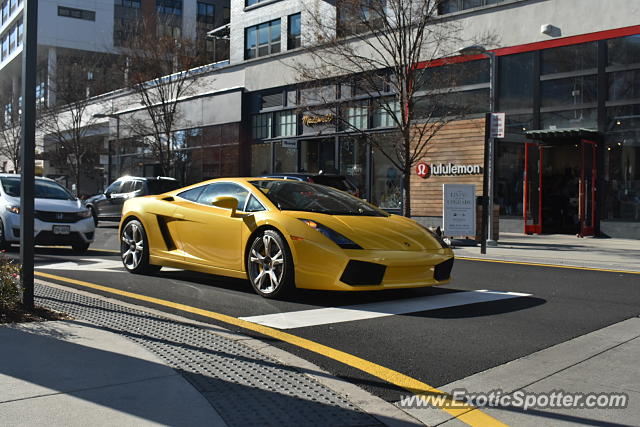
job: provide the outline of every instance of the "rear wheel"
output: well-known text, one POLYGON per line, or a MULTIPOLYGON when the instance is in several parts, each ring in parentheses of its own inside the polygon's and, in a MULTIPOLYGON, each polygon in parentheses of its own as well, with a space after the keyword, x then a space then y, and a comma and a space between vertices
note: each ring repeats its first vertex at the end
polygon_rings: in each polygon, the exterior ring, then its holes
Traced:
POLYGON ((266 230, 257 234, 250 243, 250 247, 247 257, 247 265, 248 277, 255 291, 260 295, 267 298, 276 298, 281 296, 292 290, 295 286, 294 281, 294 277, 293 260, 288 245, 282 236, 277 232, 273 230, 266 230))
POLYGON ((145 230, 141 223, 137 220, 130 220, 123 226, 120 238, 121 244, 120 250, 123 264, 128 271, 135 274, 143 274, 156 272, 160 270, 161 266, 153 265, 149 263, 149 245, 145 230))

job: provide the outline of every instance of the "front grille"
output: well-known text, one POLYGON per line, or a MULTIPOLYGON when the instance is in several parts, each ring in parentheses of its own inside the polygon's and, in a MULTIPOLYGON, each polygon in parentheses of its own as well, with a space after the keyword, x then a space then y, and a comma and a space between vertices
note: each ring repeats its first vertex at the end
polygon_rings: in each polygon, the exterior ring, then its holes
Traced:
POLYGON ((44 222, 63 223, 74 223, 82 219, 79 213, 75 212, 59 212, 43 211, 37 210, 34 217, 44 222))
POLYGON ((383 277, 386 270, 386 266, 380 264, 354 260, 350 260, 340 279, 342 282, 352 286, 357 286, 378 285, 382 283, 383 277))
POLYGON ((449 280, 454 261, 453 257, 435 266, 434 271, 434 279, 438 281, 449 280))
POLYGON ((67 235, 54 234, 52 231, 41 231, 35 238, 35 244, 47 246, 48 245, 65 245, 78 244, 85 243, 81 236, 79 232, 73 232, 67 235))

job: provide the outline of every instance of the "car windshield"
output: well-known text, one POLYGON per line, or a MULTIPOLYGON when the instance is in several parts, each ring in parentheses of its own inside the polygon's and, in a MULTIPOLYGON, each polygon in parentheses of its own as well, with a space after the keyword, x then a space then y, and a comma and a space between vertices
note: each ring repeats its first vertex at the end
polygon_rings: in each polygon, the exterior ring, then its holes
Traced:
MULTIPOLYGON (((35 198, 65 200, 75 200, 75 197, 70 192, 60 185, 55 182, 41 179, 36 179, 35 184, 35 198)), ((4 191, 7 195, 14 197, 20 197, 20 178, 16 177, 3 177, 1 180, 4 191)))
POLYGON ((179 182, 175 180, 148 180, 147 183, 149 190, 149 194, 152 195, 160 194, 172 191, 180 188, 179 182))
POLYGON ((281 210, 302 211, 314 212, 335 215, 389 216, 385 212, 356 197, 330 187, 304 182, 288 180, 257 180, 250 183, 262 191, 269 200, 281 210))

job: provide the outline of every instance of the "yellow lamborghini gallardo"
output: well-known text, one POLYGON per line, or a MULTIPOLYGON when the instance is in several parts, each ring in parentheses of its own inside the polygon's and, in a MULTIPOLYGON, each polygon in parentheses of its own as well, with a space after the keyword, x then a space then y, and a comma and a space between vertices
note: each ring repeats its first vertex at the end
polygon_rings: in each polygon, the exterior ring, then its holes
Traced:
POLYGON ((166 266, 240 278, 248 278, 258 295, 270 298, 276 297, 295 287, 311 289, 354 291, 430 286, 448 282, 453 264, 453 252, 440 238, 414 221, 401 216, 391 215, 362 200, 336 189, 306 182, 278 179, 252 178, 223 178, 204 182, 160 195, 129 199, 125 202, 119 230, 122 261, 128 271, 134 273, 150 273, 166 266))

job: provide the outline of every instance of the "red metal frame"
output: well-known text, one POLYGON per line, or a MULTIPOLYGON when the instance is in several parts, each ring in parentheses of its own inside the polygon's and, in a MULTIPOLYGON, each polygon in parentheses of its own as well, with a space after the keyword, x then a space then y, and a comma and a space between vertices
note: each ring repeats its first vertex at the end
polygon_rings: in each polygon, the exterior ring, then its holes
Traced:
POLYGON ((581 177, 579 187, 579 206, 580 236, 593 236, 595 233, 595 223, 597 202, 596 195, 597 189, 596 185, 597 181, 597 143, 593 141, 581 139, 581 177), (586 189, 585 176, 585 155, 587 155, 590 146, 591 156, 591 183, 590 188, 586 189), (587 225, 585 222, 586 218, 586 200, 585 196, 588 190, 591 197, 591 224, 587 225))
POLYGON ((542 165, 543 157, 543 148, 537 142, 525 142, 524 179, 523 183, 524 187, 523 195, 524 199, 523 204, 524 230, 525 234, 540 234, 542 231, 542 165), (531 149, 537 149, 539 154, 538 159, 538 219, 537 224, 527 224, 528 217, 527 216, 529 201, 529 180, 528 178, 530 173, 529 168, 529 154, 531 149))
MULTIPOLYGON (((626 27, 561 38, 496 49, 491 51, 497 56, 501 56, 552 48, 572 45, 582 43, 626 36, 640 34, 640 25, 626 27)), ((462 55, 421 62, 416 64, 417 69, 427 68, 482 59, 486 59, 485 54, 464 56, 462 55)))

